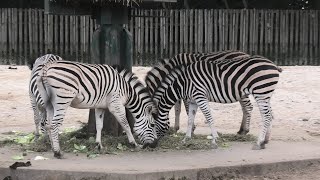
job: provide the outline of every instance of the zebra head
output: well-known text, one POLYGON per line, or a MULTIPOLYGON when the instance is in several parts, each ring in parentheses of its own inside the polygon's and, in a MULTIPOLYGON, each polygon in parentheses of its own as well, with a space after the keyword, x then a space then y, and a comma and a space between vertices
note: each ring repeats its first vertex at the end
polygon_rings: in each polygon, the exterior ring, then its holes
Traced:
POLYGON ((151 148, 155 148, 157 144, 157 136, 155 132, 155 120, 153 116, 153 115, 155 112, 155 110, 153 104, 149 103, 147 104, 141 116, 139 117, 135 117, 137 118, 133 128, 134 131, 138 137, 140 141, 143 145, 143 148, 150 146, 151 148))
POLYGON ((126 70, 119 71, 120 74, 130 86, 130 92, 128 92, 128 100, 126 106, 135 118, 135 121, 133 129, 135 133, 144 147, 150 146, 151 147, 155 147, 157 143, 157 137, 155 131, 155 120, 153 114, 156 109, 153 102, 148 90, 138 79, 134 74, 126 70))

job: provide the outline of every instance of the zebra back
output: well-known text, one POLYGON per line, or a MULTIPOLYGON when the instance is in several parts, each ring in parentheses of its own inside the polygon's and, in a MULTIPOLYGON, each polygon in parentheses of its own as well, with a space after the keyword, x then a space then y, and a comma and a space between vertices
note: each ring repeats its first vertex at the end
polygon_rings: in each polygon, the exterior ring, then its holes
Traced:
POLYGON ((205 60, 209 60, 214 61, 224 59, 231 59, 249 57, 249 55, 243 52, 239 51, 230 50, 228 51, 223 51, 208 53, 198 53, 194 54, 188 53, 181 53, 170 59, 165 59, 161 60, 158 64, 149 71, 145 79, 146 84, 151 95, 155 92, 156 88, 159 86, 163 79, 174 67, 182 65, 188 65, 197 61, 205 60))

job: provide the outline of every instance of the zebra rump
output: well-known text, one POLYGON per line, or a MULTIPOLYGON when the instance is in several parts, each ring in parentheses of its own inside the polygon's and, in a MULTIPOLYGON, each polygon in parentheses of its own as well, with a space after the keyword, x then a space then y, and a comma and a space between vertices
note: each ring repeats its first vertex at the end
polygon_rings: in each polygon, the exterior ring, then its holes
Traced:
POLYGON ((45 112, 44 104, 37 87, 36 82, 37 77, 39 72, 43 67, 46 63, 52 63, 54 62, 64 60, 59 56, 51 54, 47 54, 38 58, 34 61, 28 61, 28 67, 32 70, 31 72, 31 76, 29 84, 29 95, 34 115, 34 120, 36 129, 35 134, 36 140, 39 136, 39 125, 42 133, 46 132, 44 127, 46 122, 46 110, 45 112))
MULTIPOLYGON (((205 60, 196 62, 187 66, 180 66, 173 69, 165 78, 154 94, 153 98, 156 102, 158 108, 158 112, 156 120, 156 128, 157 136, 161 138, 168 129, 169 125, 168 113, 178 99, 188 99, 192 105, 188 108, 195 110, 199 107, 204 115, 209 126, 213 137, 212 143, 216 148, 216 139, 218 135, 213 125, 213 119, 208 102, 229 103, 234 103, 251 94, 257 102, 263 121, 263 125, 258 140, 252 149, 263 149, 269 140, 270 133, 273 116, 270 104, 270 99, 278 82, 281 69, 276 66, 272 61, 260 56, 252 56, 248 58, 238 59, 228 59, 216 61, 205 60)), ((195 114, 189 114, 189 120, 188 124, 193 124, 195 114)), ((186 138, 191 138, 191 127, 188 126, 186 138)))

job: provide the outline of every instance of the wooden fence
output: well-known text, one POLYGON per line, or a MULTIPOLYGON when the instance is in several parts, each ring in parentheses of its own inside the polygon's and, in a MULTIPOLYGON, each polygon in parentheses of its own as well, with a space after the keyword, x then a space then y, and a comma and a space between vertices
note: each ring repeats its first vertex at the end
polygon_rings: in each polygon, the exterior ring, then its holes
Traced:
MULTIPOLYGON (((320 11, 314 10, 213 10, 133 10, 128 26, 133 36, 133 53, 134 65, 154 65, 159 59, 171 57, 181 52, 209 52, 230 49, 237 49, 252 54, 264 55, 280 65, 320 65, 320 11)), ((28 59, 37 57, 46 53, 55 53, 67 59, 90 63, 90 44, 93 31, 97 26, 90 16, 77 16, 45 15, 43 10, 0 9, 0 60, 2 64, 25 64, 28 59)))

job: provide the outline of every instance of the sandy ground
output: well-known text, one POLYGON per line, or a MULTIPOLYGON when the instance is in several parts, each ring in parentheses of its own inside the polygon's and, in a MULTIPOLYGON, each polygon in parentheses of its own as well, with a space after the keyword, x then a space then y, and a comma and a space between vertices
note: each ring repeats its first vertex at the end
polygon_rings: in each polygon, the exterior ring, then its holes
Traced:
MULTIPOLYGON (((296 66, 294 67, 284 67, 280 77, 280 81, 271 102, 275 117, 271 134, 271 139, 287 141, 320 141, 320 82, 320 67, 305 66, 301 67, 296 66)), ((13 130, 30 132, 34 130, 33 114, 28 94, 28 87, 30 75, 30 70, 25 66, 17 66, 17 69, 9 69, 9 66, 1 65, 0 70, 0 133, 13 130)), ((242 112, 239 103, 229 104, 210 103, 215 119, 215 125, 220 132, 236 133, 239 129, 242 117, 242 112)), ((73 126, 79 126, 78 121, 87 122, 88 116, 88 110, 81 110, 70 108, 68 111, 62 128, 73 126)), ((251 134, 258 135, 261 117, 255 102, 251 125, 251 134)), ((204 118, 200 110, 196 117, 197 133, 209 134, 209 129, 204 122, 204 118)), ((133 71, 137 76, 143 80, 150 67, 133 67, 133 71)), ((181 130, 186 131, 187 116, 183 109, 181 120, 181 130)), ((174 114, 173 109, 170 113, 170 119, 172 126, 174 123, 174 114)))

